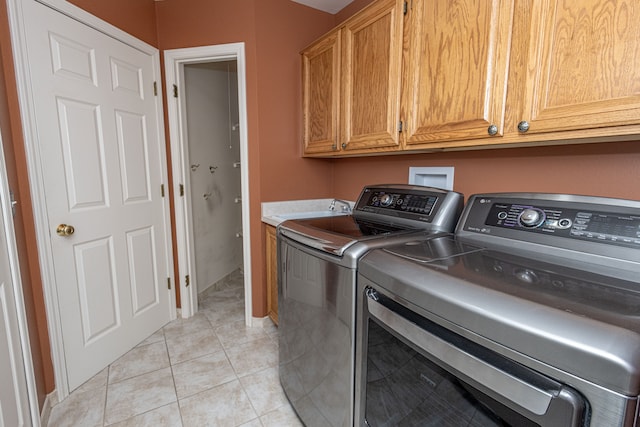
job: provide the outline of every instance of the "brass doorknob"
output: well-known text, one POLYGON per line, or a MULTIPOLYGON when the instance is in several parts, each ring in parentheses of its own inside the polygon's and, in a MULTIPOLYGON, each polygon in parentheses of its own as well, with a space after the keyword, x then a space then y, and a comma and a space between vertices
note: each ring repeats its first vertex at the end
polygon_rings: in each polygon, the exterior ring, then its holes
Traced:
POLYGON ((70 236, 75 232, 75 231, 74 227, 70 225, 64 224, 59 224, 56 230, 57 235, 65 237, 70 236))

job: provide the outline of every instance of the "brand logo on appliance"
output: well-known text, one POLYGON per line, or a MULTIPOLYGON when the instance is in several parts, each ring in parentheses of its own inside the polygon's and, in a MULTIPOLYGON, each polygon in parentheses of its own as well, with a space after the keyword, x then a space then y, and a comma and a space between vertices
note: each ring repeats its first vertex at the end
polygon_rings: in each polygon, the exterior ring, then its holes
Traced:
POLYGON ((471 226, 466 229, 469 231, 483 233, 487 234, 491 233, 491 229, 489 228, 485 228, 471 227, 471 226))

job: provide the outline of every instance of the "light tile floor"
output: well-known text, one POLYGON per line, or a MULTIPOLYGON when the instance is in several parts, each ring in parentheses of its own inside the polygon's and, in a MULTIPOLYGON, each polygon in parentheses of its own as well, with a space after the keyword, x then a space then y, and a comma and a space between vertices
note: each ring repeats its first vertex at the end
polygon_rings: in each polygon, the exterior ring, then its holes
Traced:
POLYGON ((143 426, 166 427, 240 426, 253 427, 297 427, 302 425, 288 402, 280 385, 278 375, 278 357, 277 328, 270 323, 264 328, 246 328, 244 321, 243 278, 236 272, 199 296, 199 312, 190 319, 178 319, 165 326, 72 393, 52 409, 48 426, 53 427, 143 426))

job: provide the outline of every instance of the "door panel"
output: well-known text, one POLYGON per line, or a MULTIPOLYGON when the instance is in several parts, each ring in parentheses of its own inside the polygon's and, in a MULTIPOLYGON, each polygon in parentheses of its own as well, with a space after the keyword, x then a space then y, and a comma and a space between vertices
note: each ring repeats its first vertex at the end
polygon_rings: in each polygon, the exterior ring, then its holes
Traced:
POLYGON ((133 313, 135 317, 140 314, 146 309, 157 305, 160 301, 157 287, 153 285, 159 281, 156 275, 158 264, 155 253, 154 234, 153 228, 149 227, 148 228, 137 230, 127 233, 127 239, 130 264, 131 289, 133 313))
POLYGON ((429 143, 489 137, 488 127, 494 125, 498 136, 503 133, 507 75, 512 31, 513 1, 455 0, 414 1, 407 15, 408 21, 405 25, 405 67, 407 71, 403 76, 403 102, 401 116, 406 123, 403 135, 406 148, 422 145, 427 148, 429 143))
POLYGON ((583 0, 559 1, 546 0, 532 3, 532 22, 528 62, 528 74, 525 89, 523 119, 530 123, 529 133, 598 128, 622 125, 636 125, 640 123, 640 12, 640 3, 633 0, 610 2, 595 2, 583 0))
POLYGON ((99 336, 117 327, 120 319, 117 298, 117 290, 114 271, 115 270, 112 239, 107 238, 75 245, 75 263, 77 269, 79 301, 82 321, 83 335, 82 345, 86 346, 90 344, 99 336))
POLYGON ((64 169, 66 173, 66 191, 70 202, 69 207, 71 211, 86 208, 106 207, 107 203, 107 194, 104 158, 104 145, 100 134, 101 122, 99 112, 99 106, 67 99, 58 99, 57 108, 59 116, 64 169))
POLYGON ((304 154, 327 153, 338 150, 338 120, 340 96, 340 50, 341 30, 336 30, 302 52, 303 115, 304 147, 304 154))
POLYGON ((168 251, 163 202, 161 196, 164 141, 158 135, 160 116, 153 93, 154 67, 153 57, 34 1, 24 1, 30 79, 38 138, 36 143, 40 152, 55 274, 55 290, 57 297, 69 389, 74 389, 169 321, 171 312, 169 291, 166 286, 168 251), (76 232, 67 236, 57 236, 57 224, 71 224, 76 232))
POLYGON ((123 184, 123 203, 130 203, 151 200, 149 184, 150 179, 149 175, 147 154, 148 152, 148 145, 145 133, 145 117, 141 115, 120 111, 116 111, 116 123, 120 156, 120 160, 121 180, 123 184))
POLYGON ((92 49, 73 40, 62 36, 58 34, 50 34, 50 42, 51 46, 53 70, 54 74, 81 81, 97 86, 97 75, 96 70, 95 57, 92 49))
POLYGON ((144 99, 144 92, 142 86, 143 77, 142 70, 134 64, 130 64, 123 61, 111 58, 112 82, 114 91, 120 91, 139 98, 144 99))
POLYGON ((342 31, 342 52, 341 125, 341 148, 347 150, 372 149, 386 147, 397 147, 399 143, 398 125, 403 18, 401 2, 394 0, 379 1, 357 17, 348 21, 342 31))

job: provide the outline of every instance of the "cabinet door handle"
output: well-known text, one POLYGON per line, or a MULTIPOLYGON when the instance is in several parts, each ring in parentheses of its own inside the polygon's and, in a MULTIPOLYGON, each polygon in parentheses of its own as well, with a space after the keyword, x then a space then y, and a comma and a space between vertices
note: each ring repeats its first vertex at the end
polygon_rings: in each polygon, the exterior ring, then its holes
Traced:
POLYGON ((522 120, 524 121, 522 121, 518 123, 518 130, 520 133, 524 133, 528 131, 530 128, 530 124, 526 121, 522 120))

